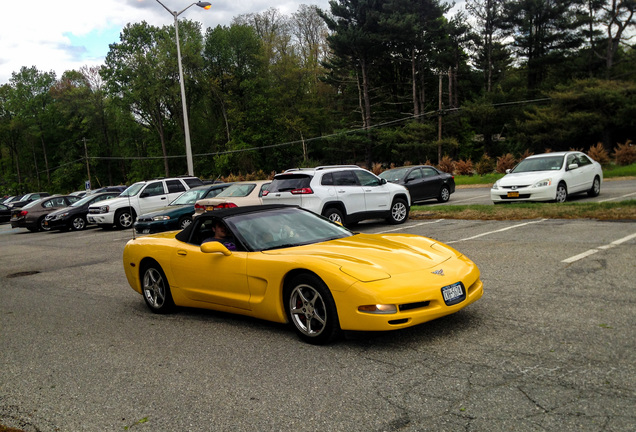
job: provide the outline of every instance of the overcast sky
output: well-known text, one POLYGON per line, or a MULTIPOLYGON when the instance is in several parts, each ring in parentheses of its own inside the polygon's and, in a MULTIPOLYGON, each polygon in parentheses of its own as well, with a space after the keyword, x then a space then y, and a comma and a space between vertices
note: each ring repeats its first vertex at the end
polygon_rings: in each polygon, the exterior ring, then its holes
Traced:
MULTIPOLYGON (((102 65, 108 50, 108 45, 119 41, 120 32, 126 24, 145 21, 154 26, 172 25, 175 19, 155 0, 60 0, 34 3, 3 0, 1 12, 3 18, 0 27, 0 85, 8 83, 13 72, 18 72, 24 66, 29 67, 34 66, 42 72, 54 71, 59 79, 65 70, 78 69, 83 66, 102 65)), ((258 13, 273 7, 287 15, 295 12, 300 4, 313 4, 323 9, 328 9, 328 0, 211 0, 212 8, 207 11, 194 5, 178 17, 200 22, 204 28, 228 25, 235 16, 246 13, 258 13)), ((192 4, 192 0, 161 0, 169 9, 179 11, 192 4)))
MULTIPOLYGON (((54 71, 59 79, 65 70, 78 69, 83 66, 102 65, 110 43, 119 42, 120 33, 125 24, 145 21, 154 26, 172 25, 175 19, 155 0, 60 0, 45 2, 28 2, 2 0, 2 19, 0 27, 0 85, 8 83, 12 74, 18 72, 23 66, 34 67, 43 72, 54 71)), ((178 17, 200 22, 203 29, 220 25, 229 25, 232 19, 240 14, 261 12, 270 8, 275 8, 285 15, 291 15, 301 4, 314 5, 328 11, 328 0, 211 0, 212 8, 208 11, 194 5, 178 17)), ((180 11, 192 4, 192 0, 161 0, 169 9, 180 11)))

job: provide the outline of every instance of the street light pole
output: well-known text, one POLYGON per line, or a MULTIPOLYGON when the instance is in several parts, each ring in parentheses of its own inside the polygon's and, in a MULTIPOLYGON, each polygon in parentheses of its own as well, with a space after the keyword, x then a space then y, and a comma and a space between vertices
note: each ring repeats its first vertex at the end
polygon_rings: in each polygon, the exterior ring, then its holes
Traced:
POLYGON ((174 17, 174 24, 176 37, 178 64, 179 78, 182 103, 184 126, 186 153, 188 175, 193 176, 194 174, 190 135, 187 108, 184 80, 181 57, 178 26, 178 16, 194 5, 196 5, 207 10, 211 8, 211 4, 207 2, 196 2, 191 4, 179 12, 170 10, 159 0, 155 0, 174 17))

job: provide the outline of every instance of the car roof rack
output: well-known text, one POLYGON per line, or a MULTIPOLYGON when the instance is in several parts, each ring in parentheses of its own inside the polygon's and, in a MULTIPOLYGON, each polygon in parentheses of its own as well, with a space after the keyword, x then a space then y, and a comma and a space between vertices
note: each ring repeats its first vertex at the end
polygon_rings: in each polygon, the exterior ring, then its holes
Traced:
POLYGON ((361 169, 361 167, 357 165, 330 165, 326 166, 320 166, 313 168, 293 168, 285 170, 284 172, 305 171, 316 171, 328 169, 349 168, 356 168, 361 169))

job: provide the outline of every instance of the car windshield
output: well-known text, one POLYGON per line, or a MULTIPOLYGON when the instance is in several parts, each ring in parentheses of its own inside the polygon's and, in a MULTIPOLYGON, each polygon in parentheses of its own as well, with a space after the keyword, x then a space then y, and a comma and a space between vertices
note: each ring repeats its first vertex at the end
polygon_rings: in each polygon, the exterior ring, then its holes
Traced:
POLYGON ((145 183, 141 182, 140 183, 136 183, 132 185, 125 190, 120 194, 120 197, 129 196, 134 196, 138 194, 143 187, 145 183))
POLYGON ((511 173, 519 173, 530 172, 547 171, 560 170, 563 164, 564 157, 562 154, 557 156, 551 156, 523 159, 516 167, 511 170, 511 173))
POLYGON ((349 230, 314 214, 297 208, 283 208, 275 210, 236 215, 225 219, 232 231, 240 237, 251 250, 256 251, 291 247, 317 243, 347 237, 353 235, 349 230))
POLYGON ((197 200, 201 198, 208 189, 204 188, 202 189, 191 189, 185 192, 178 197, 169 204, 171 206, 178 206, 183 205, 194 204, 197 200))
POLYGON ((252 183, 245 183, 241 184, 234 184, 230 186, 222 192, 216 196, 216 198, 229 197, 244 197, 249 195, 256 186, 256 184, 252 183))
POLYGON ((71 203, 71 207, 80 207, 86 204, 95 199, 95 196, 93 195, 88 195, 75 202, 72 205, 71 203))
POLYGON ((388 180, 386 181, 394 182, 398 181, 403 178, 404 178, 409 169, 410 168, 395 168, 397 169, 393 169, 387 170, 379 174, 379 177, 388 180))

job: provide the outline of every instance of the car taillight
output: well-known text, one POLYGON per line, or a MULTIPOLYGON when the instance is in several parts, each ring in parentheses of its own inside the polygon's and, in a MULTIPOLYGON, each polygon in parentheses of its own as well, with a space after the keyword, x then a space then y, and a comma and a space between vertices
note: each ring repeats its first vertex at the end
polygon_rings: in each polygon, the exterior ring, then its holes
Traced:
POLYGON ((214 206, 214 209, 222 209, 233 208, 237 207, 237 205, 233 203, 223 203, 214 206))
POLYGON ((291 194, 295 194, 293 195, 300 194, 313 194, 313 190, 311 188, 307 187, 305 188, 300 188, 292 190, 291 189, 291 194))
POLYGON ((23 210, 20 212, 20 216, 26 216, 28 213, 28 211, 23 210))
POLYGON ((269 193, 269 191, 267 190, 263 190, 262 192, 262 196, 267 196, 269 193))
POLYGON ((195 210, 199 209, 200 210, 204 210, 205 212, 205 206, 201 205, 202 204, 195 203, 195 207, 194 205, 195 210))

